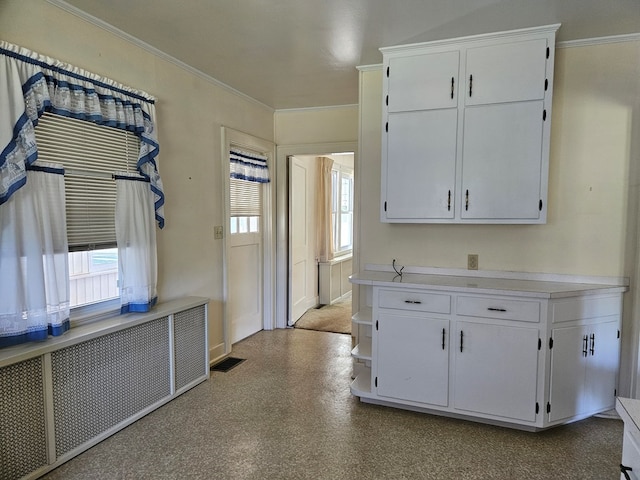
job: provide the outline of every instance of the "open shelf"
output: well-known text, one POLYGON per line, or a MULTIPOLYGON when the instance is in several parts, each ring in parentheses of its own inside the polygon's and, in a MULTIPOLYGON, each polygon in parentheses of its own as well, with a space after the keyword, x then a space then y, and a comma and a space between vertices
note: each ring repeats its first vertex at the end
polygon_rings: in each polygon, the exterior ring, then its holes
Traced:
POLYGON ((368 368, 364 368, 361 374, 356 377, 351 384, 350 388, 351 392, 354 396, 371 395, 371 370, 368 368))

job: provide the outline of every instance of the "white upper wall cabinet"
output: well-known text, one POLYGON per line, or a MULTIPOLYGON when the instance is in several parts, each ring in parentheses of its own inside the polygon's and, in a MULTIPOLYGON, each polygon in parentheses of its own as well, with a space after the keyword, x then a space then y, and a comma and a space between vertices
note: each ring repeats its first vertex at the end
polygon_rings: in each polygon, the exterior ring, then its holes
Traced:
POLYGON ((409 223, 546 223, 549 148, 555 37, 559 25, 541 27, 381 49, 384 58, 381 217, 382 222, 409 223))

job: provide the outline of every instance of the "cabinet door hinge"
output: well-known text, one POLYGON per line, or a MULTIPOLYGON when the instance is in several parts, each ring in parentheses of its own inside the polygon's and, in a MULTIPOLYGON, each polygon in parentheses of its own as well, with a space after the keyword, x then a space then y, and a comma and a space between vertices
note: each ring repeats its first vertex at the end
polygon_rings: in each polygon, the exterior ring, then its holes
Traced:
POLYGON ((548 46, 546 49, 546 58, 548 59, 550 55, 550 50, 548 46))
POLYGON ((388 122, 386 122, 385 129, 386 132, 390 131, 388 129, 388 122))
POLYGON ((544 109, 543 112, 543 121, 546 121, 547 113, 546 114, 546 109, 544 109))
POLYGON ((539 201, 539 211, 542 211, 543 207, 543 201, 541 198, 539 201))
POLYGON ((553 347, 553 339, 554 338, 550 337, 549 342, 549 349, 552 349, 553 347))
POLYGON ((375 381, 374 382, 376 388, 378 385, 378 379, 379 378, 375 377, 375 381))
MULTIPOLYGON (((390 105, 389 104, 389 97, 387 94, 386 99, 386 106, 390 105)), ((546 91, 546 88, 545 89, 546 91)))
POLYGON ((535 407, 535 413, 538 414, 539 412, 539 404, 540 403, 536 402, 535 407))
POLYGON ((617 389, 614 389, 614 397, 617 396, 617 389))
POLYGON ((619 340, 620 336, 620 331, 618 328, 617 333, 617 337, 619 340))
POLYGON ((547 403, 546 412, 549 413, 550 413, 551 409, 551 406, 549 402, 547 403))
POLYGON ((544 90, 547 91, 548 89, 548 79, 545 79, 544 90))
POLYGON ((542 341, 540 337, 538 340, 538 350, 541 350, 542 345, 542 341))
POLYGON ((389 77, 390 69, 390 68, 388 65, 386 72, 387 78, 389 77))
POLYGON ((377 319, 376 321, 376 331, 380 330, 379 329, 379 323, 377 319))

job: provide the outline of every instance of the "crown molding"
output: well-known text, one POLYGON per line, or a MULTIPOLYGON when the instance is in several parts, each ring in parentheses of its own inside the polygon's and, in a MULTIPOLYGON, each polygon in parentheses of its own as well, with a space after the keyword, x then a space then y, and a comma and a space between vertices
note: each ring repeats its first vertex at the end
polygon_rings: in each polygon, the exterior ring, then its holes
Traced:
POLYGON ((627 42, 640 41, 640 33, 634 33, 632 34, 625 34, 609 36, 573 40, 558 42, 556 45, 557 48, 567 48, 589 46, 606 44, 627 42))

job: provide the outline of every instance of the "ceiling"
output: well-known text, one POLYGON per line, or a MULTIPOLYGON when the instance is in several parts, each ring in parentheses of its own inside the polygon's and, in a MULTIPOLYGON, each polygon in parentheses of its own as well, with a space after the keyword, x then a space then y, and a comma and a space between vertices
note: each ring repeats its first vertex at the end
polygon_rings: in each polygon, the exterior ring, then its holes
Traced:
POLYGON ((640 0, 187 0, 49 0, 56 4, 77 9, 134 37, 201 72, 274 109, 284 109, 354 104, 358 103, 358 76, 356 66, 381 63, 380 47, 557 23, 563 23, 557 35, 559 41, 573 40, 640 32, 640 0))

